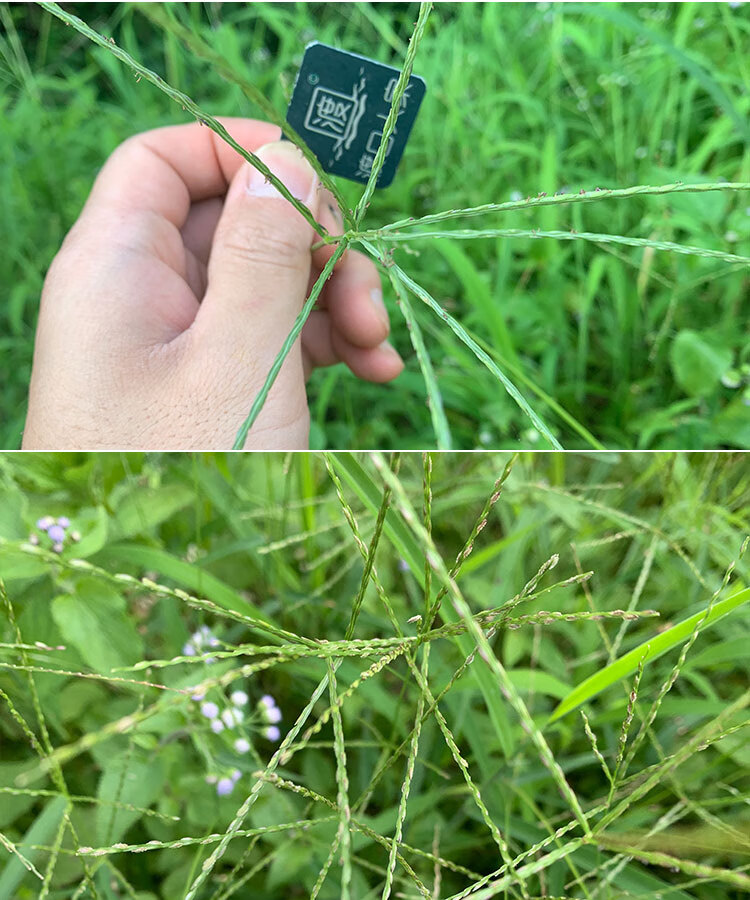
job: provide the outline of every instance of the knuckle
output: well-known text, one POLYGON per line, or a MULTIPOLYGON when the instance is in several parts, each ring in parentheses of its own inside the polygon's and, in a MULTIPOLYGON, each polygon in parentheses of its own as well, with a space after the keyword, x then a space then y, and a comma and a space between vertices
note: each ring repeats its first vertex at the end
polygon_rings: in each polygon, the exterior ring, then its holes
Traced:
POLYGON ((289 217, 265 216, 261 214, 253 217, 253 221, 237 221, 228 223, 223 235, 222 245, 229 254, 235 257, 246 266, 260 266, 275 269, 282 273, 297 272, 309 259, 309 233, 308 226, 301 227, 300 222, 289 217))

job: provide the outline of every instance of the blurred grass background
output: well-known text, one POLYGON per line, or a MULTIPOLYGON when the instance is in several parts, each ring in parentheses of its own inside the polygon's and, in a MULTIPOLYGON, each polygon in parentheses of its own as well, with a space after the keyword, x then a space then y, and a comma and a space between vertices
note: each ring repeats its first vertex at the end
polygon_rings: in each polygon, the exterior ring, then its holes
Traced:
MULTIPOLYGON (((376 194, 366 221, 369 227, 426 213, 560 190, 698 181, 750 181, 750 61, 750 9, 747 4, 524 4, 438 3, 435 7, 415 65, 429 89, 394 186, 376 194)), ((750 448, 750 306, 747 267, 662 252, 564 241, 491 239, 471 242, 423 241, 395 250, 397 262, 497 354, 498 316, 506 320, 523 373, 610 448, 750 448)), ((12 448, 20 443, 39 294, 46 269, 78 212, 103 160, 117 144, 136 131, 187 120, 181 110, 151 86, 137 81, 118 61, 30 3, 0 6, 0 233, 0 344, 4 371, 0 396, 0 445, 12 448)), ((416 15, 416 3, 172 4, 173 10, 284 111, 305 44, 314 38, 400 66, 416 15)), ((507 227, 586 230, 665 240, 750 254, 750 195, 744 192, 638 198, 486 217, 481 224, 507 227)), ((420 448, 434 444, 421 376, 401 317, 386 287, 396 345, 407 360, 407 371, 389 388, 358 383, 342 366, 315 374, 311 382, 312 446, 420 448)), ((426 309, 417 310, 436 369, 456 447, 541 447, 539 436, 497 383, 426 309)), ((137 4, 64 4, 213 114, 258 115, 244 96, 139 14, 137 4)), ((566 447, 586 446, 582 437, 528 390, 523 390, 566 447)), ((340 181, 352 207, 362 188, 340 181)))
MULTIPOLYGON (((192 631, 207 624, 227 647, 269 643, 240 622, 222 617, 224 608, 243 610, 310 639, 341 640, 360 584, 362 565, 321 455, 312 454, 0 454, 0 566, 19 625, 35 666, 93 674, 93 679, 37 672, 33 675, 54 747, 74 745, 85 735, 101 736, 108 723, 170 697, 163 692, 96 677, 113 667, 177 656, 192 631), (62 559, 82 558, 110 573, 131 573, 133 581, 114 580, 21 552, 38 516, 67 516, 82 540, 65 548, 62 559), (141 576, 215 600, 215 611, 194 609, 175 596, 158 596, 141 576)), ((593 569, 593 578, 524 602, 517 612, 656 609, 660 617, 638 621, 564 622, 501 629, 491 643, 587 812, 601 801, 608 788, 576 710, 551 723, 548 716, 572 688, 619 657, 704 609, 750 529, 750 478, 743 454, 522 454, 458 579, 472 612, 498 605, 517 594, 554 552, 561 558, 539 588, 593 569)), ((547 864, 529 882, 530 895, 608 900, 635 897, 668 900, 730 900, 744 895, 730 878, 747 879, 750 780, 744 729, 690 758, 622 814, 595 842, 547 864), (634 846, 677 856, 677 865, 644 865, 634 846), (693 878, 690 864, 723 869, 693 878)), ((225 831, 261 763, 231 753, 231 745, 200 729, 197 705, 193 715, 164 710, 126 735, 112 733, 63 764, 68 789, 78 797, 72 816, 82 844, 138 843, 225 831), (236 765, 242 767, 242 782, 231 796, 219 799, 205 774, 236 765), (178 818, 175 822, 111 810, 113 800, 178 818)), ((480 658, 439 704, 492 815, 516 855, 570 820, 570 812, 515 714, 507 706, 504 741, 480 691, 480 658)), ((632 777, 677 751, 747 689, 750 620, 747 602, 700 634, 629 771, 632 777)), ((409 844, 430 852, 437 832, 440 856, 484 874, 499 866, 498 853, 431 716, 424 725, 403 838, 409 844)), ((410 733, 419 690, 400 658, 360 687, 343 705, 352 803, 366 790, 374 771, 410 733)), ((238 875, 221 880, 251 846, 239 873, 257 870, 240 895, 278 900, 309 896, 336 830, 332 823, 233 843, 201 898, 228 892, 238 875)), ((438 454, 433 461, 433 535, 447 566, 456 557, 508 459, 508 454, 438 454)), ((112 855, 94 878, 102 900, 180 898, 212 846, 112 855)), ((48 822, 60 798, 19 792, 1 797, 0 830, 42 869, 55 828, 48 822)), ((323 660, 299 659, 235 682, 252 696, 273 693, 289 728, 325 671, 323 660)), ((406 635, 416 633, 407 620, 424 609, 418 568, 409 570, 386 531, 376 553, 377 572, 406 635)), ((330 724, 279 773, 331 799, 337 796, 330 724)), ((591 698, 584 706, 608 764, 613 764, 632 680, 628 677, 591 698)), ((37 758, 3 699, 0 703, 0 790, 12 792, 37 758)), ((27 673, 17 670, 16 636, 4 610, 0 618, 0 687, 36 730, 27 673)), ((266 785, 245 827, 258 827, 331 813, 323 806, 266 785)), ((382 835, 392 835, 406 762, 401 756, 357 815, 382 835)), ((355 833, 354 898, 379 898, 386 852, 370 839, 355 833)), ((180 687, 253 660, 251 655, 198 667, 181 664, 134 673, 149 681, 180 687)), ((679 656, 677 647, 644 667, 630 741, 679 656)), ((4 849, 0 853, 1 900, 36 898, 39 885, 4 849)), ((369 588, 353 636, 360 639, 389 638, 395 633, 373 588, 369 588)), ((436 694, 465 658, 450 639, 432 644, 430 682, 436 694)), ((51 898, 70 897, 81 877, 80 860, 64 852, 54 868, 51 898)), ((410 454, 401 460, 400 483, 416 509, 422 500, 422 458, 410 454)), ((368 542, 376 519, 345 478, 342 490, 368 542)), ((371 660, 346 659, 337 674, 343 691, 371 660)), ((750 568, 743 558, 721 599, 747 587, 750 568)), ((442 898, 467 885, 464 875, 442 869, 442 898)), ((380 495, 383 483, 369 456, 353 459, 380 495)), ((340 867, 332 867, 320 900, 338 899, 340 867)), ((432 886, 433 863, 408 854, 424 881, 432 886)), ((398 895, 415 896, 399 867, 398 895)), ((264 766, 274 747, 255 737, 264 766)), ((56 790, 48 776, 37 776, 30 787, 56 790)), ((747 725, 747 710, 735 713, 726 725, 747 725)), ((625 797, 643 781, 637 776, 625 786, 625 797)), ((326 695, 316 705, 315 717, 327 707, 326 695)))

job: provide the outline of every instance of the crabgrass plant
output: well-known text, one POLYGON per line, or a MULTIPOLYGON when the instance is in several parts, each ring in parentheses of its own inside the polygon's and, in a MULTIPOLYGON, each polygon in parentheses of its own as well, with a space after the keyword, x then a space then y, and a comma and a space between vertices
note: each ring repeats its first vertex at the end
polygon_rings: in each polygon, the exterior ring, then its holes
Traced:
POLYGON ((240 896, 335 898, 649 898, 725 900, 748 892, 748 668, 748 467, 732 455, 598 457, 467 455, 125 456, 0 457, 4 517, 0 522, 0 731, 4 748, 0 765, 0 900, 68 897, 207 900, 240 896), (79 536, 57 549, 43 536, 62 518, 79 536))
MULTIPOLYGON (((425 304, 441 327, 447 327, 468 352, 461 365, 480 364, 519 408, 528 423, 524 439, 560 449, 562 433, 584 446, 603 449, 603 440, 540 386, 513 338, 503 305, 493 300, 458 242, 546 241, 591 243, 616 256, 620 248, 636 248, 643 252, 638 275, 638 291, 643 302, 655 253, 681 254, 719 264, 710 277, 747 270, 750 257, 709 246, 686 244, 660 238, 657 229, 648 237, 555 227, 560 209, 574 215, 577 209, 596 204, 609 206, 642 197, 716 193, 735 195, 750 188, 749 181, 698 180, 617 188, 549 189, 530 196, 402 218, 378 227, 367 226, 366 218, 402 98, 430 20, 432 4, 422 2, 405 52, 400 74, 367 185, 352 207, 275 105, 195 30, 187 27, 166 4, 144 4, 137 8, 175 41, 181 42, 193 56, 205 60, 297 144, 343 208, 345 226, 342 236, 329 236, 301 201, 296 200, 254 154, 239 146, 226 129, 194 101, 105 36, 53 2, 41 2, 41 7, 118 59, 140 79, 156 87, 221 138, 252 165, 259 169, 314 227, 321 243, 336 243, 336 259, 349 247, 359 247, 383 269, 403 316, 424 383, 435 447, 449 450, 454 439, 431 353, 434 342, 424 335, 412 302, 425 304), (414 255, 424 243, 436 243, 460 277, 474 305, 480 305, 492 340, 488 342, 472 332, 407 271, 408 267, 395 261, 394 252, 399 247, 414 255), (531 210, 539 215, 539 227, 508 227, 450 228, 458 219, 520 216, 531 210)), ((732 354, 701 333, 685 329, 672 346, 671 363, 678 383, 695 399, 680 407, 687 414, 720 380, 741 389, 746 377, 733 367, 732 354)), ((622 11, 595 8, 596 14, 650 36, 707 92, 732 128, 746 143, 749 138, 746 111, 717 79, 691 56, 662 38, 654 38, 646 28, 622 11)), ((287 356, 298 337, 332 271, 332 263, 323 270, 274 361, 236 436, 234 449, 241 449, 287 356)), ((587 274, 585 320, 606 266, 603 255, 587 274)), ((745 443, 741 404, 723 427, 724 441, 745 443)), ((586 353, 589 339, 585 326, 580 335, 578 355, 586 353)), ((667 330, 674 311, 675 294, 663 325, 667 330)), ((378 16, 380 30, 386 27, 378 16)))

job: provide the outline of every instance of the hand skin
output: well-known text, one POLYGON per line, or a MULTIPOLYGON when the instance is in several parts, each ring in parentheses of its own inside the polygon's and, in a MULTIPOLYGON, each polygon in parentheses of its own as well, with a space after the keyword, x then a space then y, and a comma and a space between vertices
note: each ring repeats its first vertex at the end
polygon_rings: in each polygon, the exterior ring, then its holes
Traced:
MULTIPOLYGON (((317 234, 305 218, 230 147, 208 129, 198 123, 157 129, 128 139, 112 154, 97 178, 88 201, 49 269, 42 295, 23 448, 39 450, 101 449, 228 450, 314 282, 334 250, 331 244, 310 253, 317 234)), ((246 450, 307 449, 310 422, 304 381, 314 367, 343 362, 360 378, 382 383, 397 377, 404 365, 387 340, 389 325, 377 269, 364 255, 349 249, 340 260, 283 367, 245 444, 246 450)), ((280 129, 265 122, 243 119, 220 120, 239 144, 255 152, 331 234, 341 234, 342 218, 331 193, 321 187, 313 170, 291 142, 278 143, 280 129)))

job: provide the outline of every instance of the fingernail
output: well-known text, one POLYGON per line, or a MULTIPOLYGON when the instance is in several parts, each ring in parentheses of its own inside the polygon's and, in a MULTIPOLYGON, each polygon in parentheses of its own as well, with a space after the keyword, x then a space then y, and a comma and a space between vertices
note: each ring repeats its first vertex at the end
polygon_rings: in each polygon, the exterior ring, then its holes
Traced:
MULTIPOLYGON (((279 179, 296 199, 309 204, 313 197, 317 184, 317 175, 294 144, 288 141, 279 141, 262 146, 255 153, 268 167, 273 174, 279 179)), ((258 169, 248 165, 247 193, 255 197, 283 197, 258 169)))
POLYGON ((388 315, 383 299, 382 289, 376 288, 370 290, 370 297, 372 304, 380 319, 386 326, 390 327, 388 315))
POLYGON ((388 340, 381 342, 378 348, 383 354, 389 356, 399 363, 403 365, 403 362, 398 352, 388 340))

